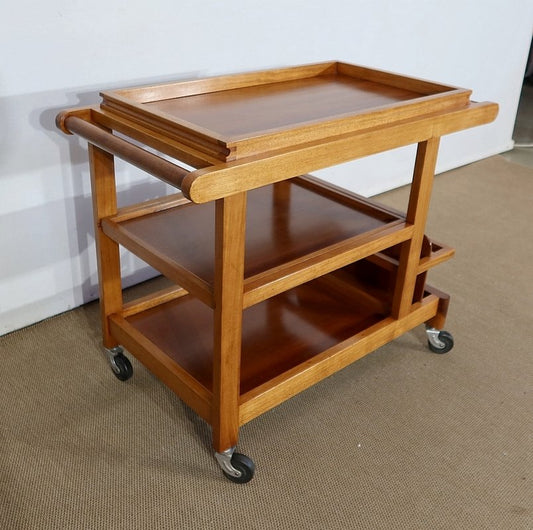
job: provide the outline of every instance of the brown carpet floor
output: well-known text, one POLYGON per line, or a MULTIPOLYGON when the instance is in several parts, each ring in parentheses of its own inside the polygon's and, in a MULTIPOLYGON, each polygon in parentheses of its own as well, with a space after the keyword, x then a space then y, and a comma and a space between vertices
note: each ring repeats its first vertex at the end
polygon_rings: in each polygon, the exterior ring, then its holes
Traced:
MULTIPOLYGON (((0 338, 0 529, 460 529, 521 530, 533 528, 533 170, 494 157, 436 177, 428 234, 457 248, 456 258, 431 272, 430 282, 453 295, 446 329, 455 335, 455 349, 445 356, 428 353, 423 328, 416 329, 241 428, 240 451, 255 459, 256 477, 247 485, 235 485, 223 478, 210 450, 210 429, 135 360, 133 378, 124 384, 113 376, 99 347, 98 305, 91 304, 0 338)), ((405 202, 405 188, 382 195, 381 199, 400 208, 405 202)))

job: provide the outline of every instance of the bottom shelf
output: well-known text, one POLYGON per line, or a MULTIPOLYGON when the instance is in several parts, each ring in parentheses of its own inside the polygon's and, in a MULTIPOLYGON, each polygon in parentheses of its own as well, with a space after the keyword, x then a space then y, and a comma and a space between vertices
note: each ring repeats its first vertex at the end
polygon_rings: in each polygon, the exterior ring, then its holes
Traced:
MULTIPOLYGON (((339 278, 335 272, 298 287, 249 308, 243 312, 243 335, 240 376, 239 425, 247 422, 424 322, 433 322, 435 318, 445 318, 448 296, 428 287, 419 300, 414 301, 408 314, 398 320, 390 316, 387 290, 370 286, 379 296, 369 296, 366 289, 361 288, 361 278, 348 267, 339 278)), ((123 314, 110 315, 109 322, 113 337, 139 359, 148 369, 209 423, 213 422, 213 340, 214 328, 212 309, 181 290, 162 290, 156 297, 162 303, 134 314, 130 306, 123 314)))
MULTIPOLYGON (((379 254, 328 274, 249 307, 243 311, 243 322, 240 375, 239 425, 245 423, 350 364, 424 322, 439 327, 444 322, 449 296, 425 284, 425 267, 419 275, 420 283, 409 312, 398 320, 390 315, 394 280, 398 264, 394 256, 379 254)), ((115 314, 108 317, 113 338, 137 357, 148 369, 209 423, 213 422, 213 373, 214 315, 212 309, 182 289, 172 287, 126 305, 122 314, 115 314)), ((435 258, 438 262, 448 257, 449 251, 443 248, 444 254, 435 258)))
MULTIPOLYGON (((245 310, 243 314, 243 327, 241 363, 241 395, 246 393, 297 366, 373 325, 386 317, 365 303, 361 304, 350 290, 350 296, 339 296, 339 291, 330 289, 327 280, 319 279, 297 287, 245 310)), ((127 322, 207 389, 212 389, 213 310, 188 294, 177 299, 135 315, 127 317, 127 322)))

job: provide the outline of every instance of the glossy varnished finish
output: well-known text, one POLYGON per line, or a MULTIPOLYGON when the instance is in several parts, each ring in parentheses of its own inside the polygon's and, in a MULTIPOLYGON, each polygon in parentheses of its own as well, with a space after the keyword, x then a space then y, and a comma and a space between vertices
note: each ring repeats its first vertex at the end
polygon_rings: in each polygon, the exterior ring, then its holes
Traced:
POLYGON ((243 193, 215 201, 215 260, 213 332, 213 402, 211 420, 213 431, 213 444, 215 451, 221 452, 230 447, 235 447, 238 440, 239 416, 239 388, 241 364, 242 320, 245 242, 245 230, 235 230, 234 227, 245 226, 247 202, 247 193, 243 193))
POLYGON ((402 245, 400 253, 398 272, 395 288, 393 303, 393 317, 400 318, 408 314, 413 300, 423 242, 425 226, 428 212, 440 138, 431 138, 430 140, 419 143, 417 152, 406 219, 416 228, 412 238, 407 241, 402 245))
POLYGON ((234 160, 270 150, 391 123, 400 120, 418 117, 437 110, 459 109, 468 104, 470 91, 458 88, 408 78, 387 72, 379 72, 349 64, 335 62, 315 65, 173 83, 162 85, 103 92, 102 110, 132 119, 185 144, 197 147, 208 155, 224 160, 234 160))
POLYGON ((412 91, 364 80, 353 79, 347 76, 322 76, 320 77, 210 93, 146 103, 146 107, 200 126, 204 129, 212 131, 215 135, 233 140, 261 134, 271 131, 285 129, 321 120, 339 118, 345 115, 417 98, 421 95, 412 91), (234 116, 241 116, 240 120, 235 120, 234 116))
POLYGON ((104 92, 102 105, 65 111, 57 117, 58 126, 66 133, 75 132, 89 140, 94 212, 97 240, 104 344, 109 347, 121 343, 212 426, 214 450, 221 452, 237 445, 239 426, 422 323, 443 327, 450 297, 426 284, 427 270, 453 256, 453 249, 432 243, 424 233, 440 136, 493 121, 497 112, 496 104, 471 102, 468 90, 340 62, 301 66, 104 92), (408 211, 399 213, 303 174, 409 144, 418 144, 408 211), (117 209, 113 156, 118 156, 180 189, 181 193, 117 209), (122 305, 119 243, 150 264, 177 285, 122 305), (136 143, 178 159, 177 164, 132 144, 136 143), (131 142, 115 137, 115 131, 135 141, 131 142))
POLYGON ((95 238, 97 253, 101 318, 102 324, 103 343, 106 348, 114 348, 117 344, 116 340, 112 335, 109 327, 108 316, 122 310, 122 291, 119 248, 118 244, 104 233, 101 227, 101 218, 116 214, 117 208, 116 188, 113 156, 96 146, 89 145, 89 156, 91 171, 91 186, 93 205, 93 213, 95 228, 95 238))
MULTIPOLYGON (((365 311, 352 299, 332 292, 319 280, 298 287, 246 310, 243 314, 242 356, 240 384, 240 392, 245 393, 265 382, 362 330, 386 315, 365 311)), ((159 307, 128 318, 129 322, 144 335, 156 344, 208 389, 212 388, 213 312, 199 301, 191 297, 183 297, 159 307)))
MULTIPOLYGON (((287 183, 287 193, 280 193, 280 187, 264 187, 248 193, 248 209, 246 227, 245 278, 249 277, 305 255, 392 222, 399 218, 375 208, 373 212, 361 209, 353 199, 349 205, 313 192, 300 185, 287 183)), ((155 248, 207 282, 212 283, 214 276, 214 203, 200 205, 186 205, 122 222, 123 237, 120 241, 128 247, 128 239, 136 239, 145 242, 146 246, 155 248)))

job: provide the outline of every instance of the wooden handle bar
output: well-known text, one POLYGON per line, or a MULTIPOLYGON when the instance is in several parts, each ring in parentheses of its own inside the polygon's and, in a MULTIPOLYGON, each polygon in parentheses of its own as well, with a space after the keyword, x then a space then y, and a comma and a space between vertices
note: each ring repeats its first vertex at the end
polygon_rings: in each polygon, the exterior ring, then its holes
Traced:
POLYGON ((190 172, 115 135, 85 120, 75 116, 67 116, 64 121, 64 127, 70 132, 75 133, 89 141, 92 144, 128 162, 173 186, 181 190, 183 180, 190 172))

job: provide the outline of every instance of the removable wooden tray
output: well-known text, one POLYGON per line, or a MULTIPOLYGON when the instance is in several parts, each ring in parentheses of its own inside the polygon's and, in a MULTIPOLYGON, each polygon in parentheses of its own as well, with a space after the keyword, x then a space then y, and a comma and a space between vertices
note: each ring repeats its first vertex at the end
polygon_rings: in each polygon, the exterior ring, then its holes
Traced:
POLYGON ((227 161, 286 147, 370 128, 390 126, 403 120, 445 110, 462 108, 468 105, 472 91, 340 62, 329 62, 318 64, 126 89, 102 92, 102 109, 133 121, 156 132, 202 151, 208 156, 227 161))

